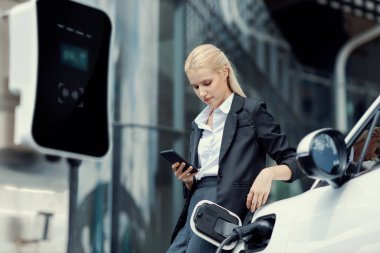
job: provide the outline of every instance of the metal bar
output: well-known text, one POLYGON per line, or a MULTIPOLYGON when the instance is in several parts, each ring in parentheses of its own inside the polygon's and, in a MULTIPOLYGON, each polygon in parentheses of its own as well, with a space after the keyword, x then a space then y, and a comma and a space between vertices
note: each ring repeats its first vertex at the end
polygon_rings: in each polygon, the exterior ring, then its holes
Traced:
POLYGON ((335 84, 334 88, 335 118, 335 127, 339 130, 344 133, 347 131, 347 119, 346 102, 347 98, 346 91, 346 80, 345 69, 347 61, 349 56, 355 49, 364 44, 379 36, 380 34, 380 25, 377 25, 369 29, 350 39, 341 49, 338 54, 335 64, 335 84))
POLYGON ((380 110, 377 110, 377 111, 373 119, 373 121, 367 133, 368 133, 362 151, 360 155, 359 160, 357 164, 357 170, 355 174, 360 172, 361 170, 362 165, 365 158, 366 152, 367 150, 372 137, 373 132, 377 122, 378 118, 380 114, 380 110))

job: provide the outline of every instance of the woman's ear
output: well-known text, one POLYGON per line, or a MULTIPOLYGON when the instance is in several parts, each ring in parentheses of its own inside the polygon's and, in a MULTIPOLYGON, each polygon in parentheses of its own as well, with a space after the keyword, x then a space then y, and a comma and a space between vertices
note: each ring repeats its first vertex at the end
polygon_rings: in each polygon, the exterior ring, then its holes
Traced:
POLYGON ((224 66, 222 71, 225 79, 229 76, 229 70, 228 66, 224 66))

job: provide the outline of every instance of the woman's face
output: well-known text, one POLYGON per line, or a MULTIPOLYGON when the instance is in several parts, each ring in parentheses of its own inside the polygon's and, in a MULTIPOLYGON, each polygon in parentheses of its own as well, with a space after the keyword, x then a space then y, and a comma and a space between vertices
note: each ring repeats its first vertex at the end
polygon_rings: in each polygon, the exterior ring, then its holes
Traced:
POLYGON ((190 70, 187 72, 187 76, 191 86, 192 86, 196 95, 205 103, 210 106, 214 108, 218 108, 232 93, 232 92, 227 83, 228 68, 226 66, 222 72, 217 72, 208 68, 203 68, 194 70, 190 70))

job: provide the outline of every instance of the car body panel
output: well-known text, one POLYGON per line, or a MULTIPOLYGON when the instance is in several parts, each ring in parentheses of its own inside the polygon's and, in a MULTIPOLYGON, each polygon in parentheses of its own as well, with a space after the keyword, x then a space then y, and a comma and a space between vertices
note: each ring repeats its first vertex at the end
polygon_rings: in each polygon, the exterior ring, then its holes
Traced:
MULTIPOLYGON (((378 191, 380 183, 380 165, 378 167, 364 173, 352 179, 346 184, 336 190, 330 186, 315 188, 297 196, 267 205, 257 211, 252 221, 269 214, 276 214, 276 221, 269 244, 262 252, 374 252, 380 250, 380 242, 379 238, 380 232, 380 195, 378 191)), ((239 252, 243 247, 242 242, 235 248, 235 252, 239 252)))

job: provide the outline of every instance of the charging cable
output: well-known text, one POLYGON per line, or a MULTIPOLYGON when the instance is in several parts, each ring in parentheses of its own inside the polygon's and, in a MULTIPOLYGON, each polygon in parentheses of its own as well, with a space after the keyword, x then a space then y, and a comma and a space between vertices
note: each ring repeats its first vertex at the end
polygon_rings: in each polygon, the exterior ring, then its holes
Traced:
POLYGON ((219 247, 217 248, 216 253, 221 253, 223 249, 224 246, 230 243, 235 241, 240 240, 245 237, 252 234, 256 234, 260 236, 264 234, 265 236, 270 230, 270 233, 273 229, 273 226, 269 221, 262 219, 246 225, 236 228, 234 228, 232 233, 227 237, 223 240, 219 247))

